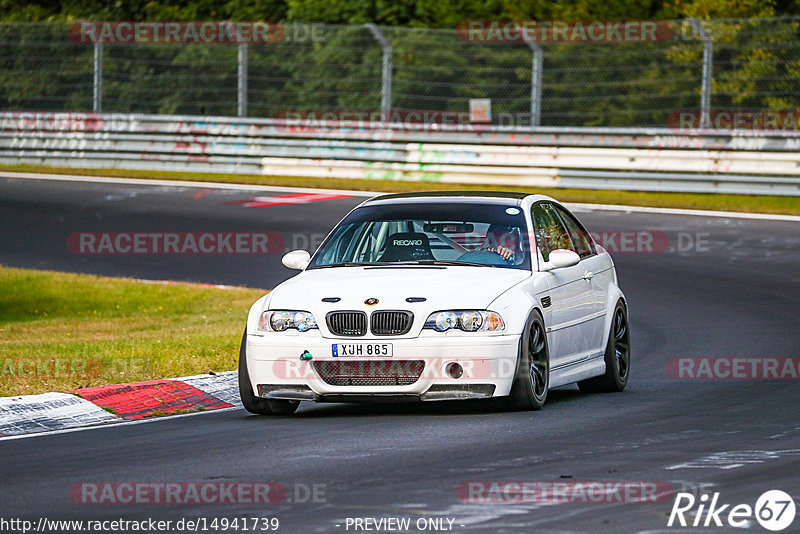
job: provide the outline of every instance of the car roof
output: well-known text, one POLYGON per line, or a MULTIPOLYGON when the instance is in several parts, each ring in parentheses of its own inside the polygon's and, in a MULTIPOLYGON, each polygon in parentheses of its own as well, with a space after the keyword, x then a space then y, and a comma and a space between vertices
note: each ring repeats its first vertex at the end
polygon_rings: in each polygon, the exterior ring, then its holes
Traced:
POLYGON ((519 205, 524 198, 532 197, 532 201, 543 200, 553 200, 548 196, 528 193, 499 191, 430 191, 426 192, 402 193, 381 195, 368 200, 363 204, 382 204, 428 202, 434 203, 449 202, 457 203, 461 202, 466 203, 508 204, 510 202, 519 205))

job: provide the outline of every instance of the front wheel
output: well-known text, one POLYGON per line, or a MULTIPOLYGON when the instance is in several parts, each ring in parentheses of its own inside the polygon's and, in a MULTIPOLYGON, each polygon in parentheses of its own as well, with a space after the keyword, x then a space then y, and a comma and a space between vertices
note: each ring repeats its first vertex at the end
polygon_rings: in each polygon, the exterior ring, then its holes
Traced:
POLYGON ((259 415, 291 415, 296 411, 299 405, 299 401, 284 400, 278 399, 266 399, 256 396, 253 391, 247 367, 246 354, 246 329, 242 338, 240 350, 238 369, 238 379, 240 395, 241 400, 244 407, 248 412, 259 415))
POLYGON ((583 392, 589 393, 606 392, 619 392, 624 390, 628 382, 630 367, 630 337, 626 307, 620 299, 616 304, 609 334, 605 356, 606 371, 603 375, 578 382, 579 389, 583 392))
POLYGON ((534 312, 521 339, 517 370, 508 399, 508 407, 515 410, 541 410, 546 400, 549 389, 549 353, 543 320, 538 312, 534 312))

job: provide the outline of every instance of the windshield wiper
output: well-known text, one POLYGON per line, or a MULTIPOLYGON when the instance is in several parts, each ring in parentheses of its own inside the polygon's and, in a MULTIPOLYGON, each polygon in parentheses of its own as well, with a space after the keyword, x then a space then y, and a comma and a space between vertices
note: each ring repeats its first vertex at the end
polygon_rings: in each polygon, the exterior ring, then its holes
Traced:
POLYGON ((327 264, 319 265, 314 266, 318 268, 339 267, 344 267, 365 266, 374 265, 374 263, 366 262, 340 262, 336 263, 327 264))
POLYGON ((382 261, 368 262, 350 262, 338 262, 329 264, 315 265, 314 268, 342 267, 352 267, 361 266, 365 267, 395 265, 397 262, 382 261))
POLYGON ((408 261, 393 261, 371 262, 340 262, 320 265, 316 265, 312 268, 348 267, 364 266, 364 267, 387 266, 419 265, 454 266, 468 266, 491 267, 496 267, 498 266, 475 262, 452 260, 410 260, 408 261))
POLYGON ((468 266, 491 267, 495 267, 497 266, 476 262, 453 260, 412 260, 414 261, 393 262, 396 264, 426 265, 458 266, 468 266))

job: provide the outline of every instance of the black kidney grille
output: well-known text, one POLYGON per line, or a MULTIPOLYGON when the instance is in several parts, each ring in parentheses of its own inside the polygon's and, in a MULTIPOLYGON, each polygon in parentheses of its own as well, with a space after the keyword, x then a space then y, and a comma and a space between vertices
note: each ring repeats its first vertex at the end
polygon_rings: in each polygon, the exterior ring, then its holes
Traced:
POLYGON ((341 386, 400 386, 414 384, 420 377, 425 367, 425 362, 421 360, 343 360, 338 361, 313 361, 312 365, 323 381, 330 385, 341 386))
POLYGON ((406 311, 377 311, 372 313, 371 318, 371 332, 375 335, 401 335, 405 334, 410 330, 413 320, 413 313, 406 311))
POLYGON ((334 335, 347 336, 362 336, 366 334, 367 330, 367 317, 366 313, 359 311, 335 311, 327 314, 326 321, 329 329, 334 335))

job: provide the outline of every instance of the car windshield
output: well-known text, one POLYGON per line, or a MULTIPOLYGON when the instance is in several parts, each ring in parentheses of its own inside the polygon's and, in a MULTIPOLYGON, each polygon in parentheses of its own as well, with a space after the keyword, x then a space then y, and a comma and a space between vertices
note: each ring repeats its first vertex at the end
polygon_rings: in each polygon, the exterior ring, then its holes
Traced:
POLYGON ((530 269, 530 259, 525 246, 526 224, 522 209, 510 204, 446 203, 425 202, 365 206, 352 211, 328 236, 312 259, 309 269, 341 266, 410 264, 433 265, 471 265, 479 267, 530 269))

